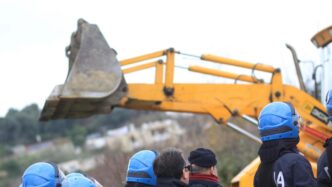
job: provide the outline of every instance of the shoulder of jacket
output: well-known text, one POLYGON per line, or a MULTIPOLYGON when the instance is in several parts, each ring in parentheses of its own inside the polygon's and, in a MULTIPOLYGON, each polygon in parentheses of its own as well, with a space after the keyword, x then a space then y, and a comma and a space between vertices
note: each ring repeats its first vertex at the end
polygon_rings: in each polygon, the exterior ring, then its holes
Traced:
POLYGON ((308 164, 310 165, 309 161, 302 155, 298 153, 288 153, 281 156, 281 157, 276 160, 275 164, 277 165, 281 164, 282 165, 286 165, 291 166, 289 165, 304 164, 308 164))
POLYGON ((278 160, 281 159, 287 159, 285 158, 290 159, 294 159, 296 160, 301 159, 301 160, 306 158, 300 153, 289 152, 291 153, 287 153, 281 156, 278 160))
POLYGON ((193 184, 189 185, 189 187, 206 187, 206 185, 200 184, 193 184))

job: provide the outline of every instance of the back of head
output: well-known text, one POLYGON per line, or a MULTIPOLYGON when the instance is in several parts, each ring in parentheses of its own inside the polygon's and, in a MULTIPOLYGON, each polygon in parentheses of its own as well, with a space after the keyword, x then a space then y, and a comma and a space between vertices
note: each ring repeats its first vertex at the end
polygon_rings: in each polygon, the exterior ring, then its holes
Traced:
POLYGON ((217 163, 216 157, 214 153, 211 150, 203 148, 198 148, 195 150, 190 152, 190 156, 188 158, 188 162, 189 160, 190 164, 194 164, 194 165, 205 168, 209 168, 216 165, 217 163))
POLYGON ((329 90, 326 96, 326 106, 330 121, 332 121, 332 89, 330 90, 329 90))
POLYGON ((258 128, 260 132, 262 142, 273 140, 293 138, 298 138, 299 130, 298 123, 299 117, 296 113, 295 109, 290 103, 280 102, 274 102, 265 106, 261 112, 259 117, 259 121, 258 128))
POLYGON ((158 179, 159 178, 173 178, 180 179, 182 175, 183 171, 183 169, 185 166, 185 161, 182 155, 182 152, 176 149, 172 148, 161 153, 155 160, 153 165, 154 171, 158 179))
POLYGON ((55 164, 46 162, 37 162, 28 167, 24 172, 23 176, 22 177, 22 187, 57 187, 61 186, 61 182, 63 179, 63 175, 62 173, 55 164))
POLYGON ((69 173, 62 182, 62 187, 97 187, 97 185, 89 178, 80 173, 69 173))
POLYGON ((154 186, 155 184, 156 186, 156 177, 153 170, 153 163, 156 157, 157 157, 157 153, 153 151, 147 150, 143 150, 138 152, 131 157, 129 161, 127 173, 126 181, 132 183, 141 183, 154 186))

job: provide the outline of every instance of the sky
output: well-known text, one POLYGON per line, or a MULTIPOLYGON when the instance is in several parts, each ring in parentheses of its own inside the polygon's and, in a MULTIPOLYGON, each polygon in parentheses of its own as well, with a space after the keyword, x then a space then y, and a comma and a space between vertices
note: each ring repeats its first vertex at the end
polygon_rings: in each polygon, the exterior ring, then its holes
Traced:
MULTIPOLYGON (((319 52, 310 41, 311 37, 320 30, 332 25, 332 1, 326 0, 280 0, 276 1, 252 0, 169 0, 165 1, 159 0, 109 0, 105 1, 63 0, 54 1, 40 0, 0 0, 0 83, 1 87, 0 98, 0 117, 5 115, 10 107, 20 110, 26 106, 36 102, 41 109, 55 85, 63 84, 67 75, 68 61, 65 55, 64 48, 69 44, 71 33, 76 30, 76 23, 79 18, 83 18, 89 22, 97 24, 111 47, 117 51, 119 60, 124 59, 173 47, 178 50, 188 53, 198 55, 206 53, 256 63, 256 62, 269 64, 282 69, 285 82, 298 87, 291 55, 285 46, 286 42, 296 49, 301 60, 319 62, 319 52)), ((198 81, 219 82, 217 78, 211 76, 203 80, 200 74, 193 79, 181 70, 179 75, 175 76, 175 81, 182 82, 198 81)), ((214 64, 203 63, 186 57, 180 57, 176 63, 185 66, 193 63, 233 71, 232 68, 214 64)), ((145 81, 154 77, 147 72, 138 76, 133 74, 125 78, 129 82, 145 81)), ((303 65, 304 73, 312 70, 311 66, 303 65)))

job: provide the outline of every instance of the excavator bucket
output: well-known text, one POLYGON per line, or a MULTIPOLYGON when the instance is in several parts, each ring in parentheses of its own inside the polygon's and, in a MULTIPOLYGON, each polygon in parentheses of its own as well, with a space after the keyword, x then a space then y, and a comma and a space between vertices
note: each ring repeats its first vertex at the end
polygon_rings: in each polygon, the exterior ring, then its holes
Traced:
POLYGON ((122 98, 126 96, 127 92, 127 85, 120 67, 120 65, 116 58, 116 52, 114 49, 110 48, 102 34, 96 25, 90 24, 82 19, 78 20, 78 30, 72 34, 70 44, 66 49, 66 54, 69 59, 69 71, 65 83, 54 88, 51 94, 46 101, 39 120, 44 121, 53 119, 74 118, 81 118, 90 116, 96 114, 110 113, 112 108, 119 103, 122 98))

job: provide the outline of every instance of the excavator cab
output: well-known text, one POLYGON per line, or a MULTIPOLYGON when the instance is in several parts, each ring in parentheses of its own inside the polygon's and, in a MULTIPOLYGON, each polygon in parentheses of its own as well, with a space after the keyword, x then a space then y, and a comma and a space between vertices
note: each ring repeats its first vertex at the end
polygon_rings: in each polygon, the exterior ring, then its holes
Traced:
POLYGON ((332 57, 331 53, 332 47, 332 25, 330 26, 325 28, 315 34, 311 39, 312 43, 319 49, 320 53, 321 60, 320 64, 319 64, 314 67, 313 74, 313 78, 315 82, 315 87, 316 95, 318 95, 320 90, 320 98, 323 103, 326 94, 328 90, 332 88, 332 81, 330 73, 332 69, 332 57), (320 80, 320 83, 318 83, 317 79, 320 80), (318 79, 318 75, 321 75, 318 79), (321 70, 319 74, 319 70, 321 70))
POLYGON ((110 113, 113 105, 118 104, 121 99, 127 92, 127 86, 118 61, 116 58, 117 53, 114 49, 110 48, 97 25, 89 23, 82 19, 78 19, 77 31, 72 34, 70 45, 66 49, 66 55, 69 59, 69 69, 67 77, 64 84, 56 86, 47 100, 44 107, 40 119, 40 120, 66 118, 80 118, 102 113, 110 113))

